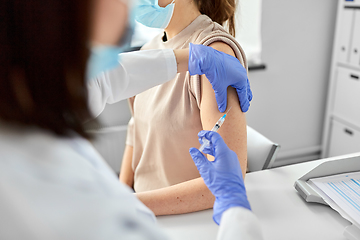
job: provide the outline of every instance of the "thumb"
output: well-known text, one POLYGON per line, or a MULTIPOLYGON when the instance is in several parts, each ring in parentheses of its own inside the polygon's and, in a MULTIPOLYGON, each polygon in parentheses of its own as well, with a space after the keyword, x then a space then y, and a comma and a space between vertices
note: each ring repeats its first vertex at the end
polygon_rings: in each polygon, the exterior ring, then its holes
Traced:
POLYGON ((190 150, 189 151, 192 158, 200 173, 201 175, 201 169, 209 163, 208 159, 197 149, 195 148, 190 148, 190 150))
POLYGON ((224 91, 219 91, 215 92, 215 95, 219 111, 222 112, 224 112, 226 110, 227 104, 227 92, 226 90, 224 91))

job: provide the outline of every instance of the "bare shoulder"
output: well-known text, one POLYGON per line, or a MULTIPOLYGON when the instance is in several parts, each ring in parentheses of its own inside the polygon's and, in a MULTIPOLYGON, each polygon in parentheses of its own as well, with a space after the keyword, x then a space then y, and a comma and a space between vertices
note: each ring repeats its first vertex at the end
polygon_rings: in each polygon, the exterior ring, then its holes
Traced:
POLYGON ((219 41, 215 42, 209 45, 211 47, 217 50, 233 56, 235 56, 235 54, 232 48, 227 44, 223 42, 219 41))

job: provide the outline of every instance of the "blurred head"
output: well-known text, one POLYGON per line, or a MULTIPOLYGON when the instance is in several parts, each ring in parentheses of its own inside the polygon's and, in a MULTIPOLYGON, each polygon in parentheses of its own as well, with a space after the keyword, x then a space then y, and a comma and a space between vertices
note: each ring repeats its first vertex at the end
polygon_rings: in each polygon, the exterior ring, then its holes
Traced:
POLYGON ((83 136, 87 136, 82 127, 82 122, 90 117, 87 105, 87 93, 85 85, 85 70, 88 57, 89 42, 95 42, 108 44, 117 43, 126 25, 127 13, 126 5, 117 0, 97 0, 89 2, 89 0, 33 0, 29 1, 13 0, 1 0, 0 5, 0 57, 0 120, 23 125, 37 126, 46 129, 63 136, 69 135, 72 130, 83 136), (124 11, 117 13, 119 22, 113 26, 108 22, 116 22, 109 18, 114 15, 114 4, 124 11), (108 28, 100 30, 105 24, 108 28), (112 31, 108 30, 112 27, 112 31))

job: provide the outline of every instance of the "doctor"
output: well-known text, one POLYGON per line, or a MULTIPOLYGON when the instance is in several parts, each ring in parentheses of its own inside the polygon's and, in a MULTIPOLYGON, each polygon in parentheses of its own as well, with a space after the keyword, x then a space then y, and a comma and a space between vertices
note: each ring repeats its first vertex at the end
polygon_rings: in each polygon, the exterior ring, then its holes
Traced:
MULTIPOLYGON (((111 104, 133 96, 150 88, 171 80, 180 72, 189 71, 190 75, 206 75, 214 89, 219 111, 224 112, 227 104, 227 88, 232 85, 237 91, 242 112, 248 111, 252 97, 246 69, 242 66, 236 58, 202 45, 190 44, 189 49, 171 50, 172 49, 150 50, 118 54, 129 47, 131 37, 134 18, 157 27, 161 26, 165 28, 170 21, 174 7, 173 3, 164 8, 159 7, 156 0, 140 0, 138 5, 130 7, 130 18, 126 11, 122 10, 124 14, 117 14, 122 11, 119 6, 114 6, 109 10, 104 4, 99 3, 97 15, 100 21, 93 27, 92 42, 92 50, 87 75, 88 81, 87 85, 89 97, 89 107, 94 117, 98 116, 103 110, 107 102, 111 104), (119 41, 119 33, 123 36, 119 41)), ((128 1, 128 5, 134 5, 134 1, 128 1)))
MULTIPOLYGON (((28 3, 18 0, 5 0, 0 3, 0 15, 3 19, 0 30, 0 142, 0 239, 168 239, 154 223, 154 215, 131 192, 128 188, 120 183, 112 171, 90 144, 81 124, 82 120, 88 118, 90 114, 87 109, 84 75, 87 57, 86 42, 89 7, 88 0, 67 1, 47 0, 45 6, 42 0, 34 0, 28 3)), ((216 197, 214 208, 214 221, 220 224, 219 239, 226 239, 259 239, 258 223, 250 210, 236 155, 226 145, 218 134, 210 132, 201 132, 198 136, 207 138, 211 143, 206 152, 215 156, 215 161, 211 163, 206 161, 203 155, 196 149, 189 150, 205 182, 216 197)), ((108 0, 98 0, 102 7, 109 6, 113 10, 116 6, 126 12, 126 5, 118 1, 108 0)))

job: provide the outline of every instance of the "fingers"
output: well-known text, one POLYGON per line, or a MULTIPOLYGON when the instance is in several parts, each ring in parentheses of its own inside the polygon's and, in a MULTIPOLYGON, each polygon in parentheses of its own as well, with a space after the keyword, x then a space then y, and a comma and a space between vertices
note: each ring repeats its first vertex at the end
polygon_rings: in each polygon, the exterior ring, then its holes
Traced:
POLYGON ((252 92, 250 88, 249 80, 247 80, 247 90, 248 98, 249 102, 252 100, 253 96, 252 92))
MULTIPOLYGON (((209 146, 204 147, 201 151, 202 152, 205 154, 207 154, 213 156, 214 156, 214 153, 212 144, 207 145, 209 146)), ((199 150, 200 152, 200 147, 199 150)))
POLYGON ((189 46, 189 55, 188 70, 191 76, 193 75, 197 75, 197 74, 201 75, 202 73, 199 64, 199 60, 197 54, 197 45, 190 43, 189 46))
POLYGON ((206 134, 207 133, 209 133, 211 131, 203 130, 199 132, 198 135, 199 139, 204 137, 206 134))
POLYGON ((227 92, 226 90, 224 91, 216 91, 215 94, 216 99, 218 106, 219 111, 223 113, 226 110, 227 106, 227 92))
POLYGON ((206 167, 209 163, 208 159, 197 149, 195 148, 191 148, 189 151, 190 154, 192 158, 200 173, 201 175, 202 173, 202 169, 206 168, 206 167))
POLYGON ((238 90, 237 88, 237 92, 240 103, 240 106, 243 113, 244 111, 244 113, 248 111, 250 105, 249 101, 248 94, 247 92, 242 90, 238 91, 238 90))
POLYGON ((203 130, 198 133, 199 139, 202 138, 209 140, 210 144, 211 145, 207 148, 205 148, 203 152, 214 156, 215 155, 214 150, 217 148, 223 149, 227 149, 227 146, 221 136, 216 132, 203 130))
MULTIPOLYGON (((208 139, 204 137, 206 133, 208 133, 211 131, 207 131, 203 130, 198 133, 199 138, 198 139, 200 144, 202 145, 204 141, 204 140, 208 140, 208 139)), ((214 154, 213 155, 212 145, 210 141, 208 145, 208 146, 203 149, 202 151, 204 154, 208 154, 213 156, 214 154)))
POLYGON ((198 135, 199 138, 205 138, 210 141, 211 144, 213 144, 219 140, 222 140, 223 142, 222 138, 219 133, 212 131, 203 130, 199 132, 198 135))
POLYGON ((194 44, 190 43, 189 46, 189 55, 188 70, 191 76, 196 75, 201 75, 205 74, 208 75, 208 70, 211 66, 212 58, 212 56, 207 56, 208 52, 214 50, 210 47, 209 47, 199 44, 194 44))
POLYGON ((252 100, 253 96, 252 92, 250 88, 249 80, 247 79, 246 89, 244 89, 245 87, 240 88, 236 88, 238 96, 240 103, 240 105, 242 112, 247 112, 250 106, 250 101, 252 100))

